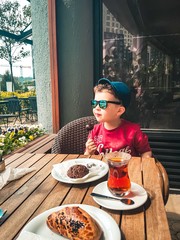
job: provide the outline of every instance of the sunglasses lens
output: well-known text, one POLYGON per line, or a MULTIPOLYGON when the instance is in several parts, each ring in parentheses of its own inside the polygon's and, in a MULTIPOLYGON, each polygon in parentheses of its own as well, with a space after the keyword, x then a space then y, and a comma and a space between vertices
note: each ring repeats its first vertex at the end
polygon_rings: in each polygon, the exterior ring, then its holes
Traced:
POLYGON ((91 104, 92 108, 95 108, 97 105, 98 104, 96 100, 91 100, 91 104))
POLYGON ((106 109, 107 107, 107 101, 103 100, 98 101, 94 100, 91 100, 91 104, 92 108, 96 108, 96 107, 99 103, 99 107, 102 109, 106 109))
POLYGON ((101 109, 106 109, 107 107, 107 102, 105 100, 101 100, 100 102, 99 100, 99 105, 101 109))

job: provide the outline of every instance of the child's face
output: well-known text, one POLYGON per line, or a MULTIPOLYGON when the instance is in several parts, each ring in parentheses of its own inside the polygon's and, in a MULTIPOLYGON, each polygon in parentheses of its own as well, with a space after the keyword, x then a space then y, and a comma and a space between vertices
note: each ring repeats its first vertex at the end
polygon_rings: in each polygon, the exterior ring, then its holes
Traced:
MULTIPOLYGON (((110 123, 119 120, 121 115, 124 113, 125 109, 121 104, 119 105, 111 103, 108 103, 106 109, 101 109, 98 104, 94 109, 93 107, 93 113, 96 118, 98 122, 105 122, 110 123)), ((106 90, 102 90, 101 92, 95 92, 95 97, 93 98, 97 101, 104 100, 108 101, 112 101, 119 102, 119 98, 118 100, 114 95, 110 93, 106 90)))

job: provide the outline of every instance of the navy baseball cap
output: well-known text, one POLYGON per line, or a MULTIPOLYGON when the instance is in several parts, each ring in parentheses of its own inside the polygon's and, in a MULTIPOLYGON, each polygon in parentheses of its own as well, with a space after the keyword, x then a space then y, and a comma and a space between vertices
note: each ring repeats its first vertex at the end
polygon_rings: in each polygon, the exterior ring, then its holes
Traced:
POLYGON ((129 106, 131 98, 131 92, 129 88, 125 83, 121 82, 113 82, 106 78, 101 78, 100 80, 99 78, 98 84, 107 84, 111 85, 114 91, 116 96, 117 96, 119 100, 121 100, 124 107, 127 108, 129 106))

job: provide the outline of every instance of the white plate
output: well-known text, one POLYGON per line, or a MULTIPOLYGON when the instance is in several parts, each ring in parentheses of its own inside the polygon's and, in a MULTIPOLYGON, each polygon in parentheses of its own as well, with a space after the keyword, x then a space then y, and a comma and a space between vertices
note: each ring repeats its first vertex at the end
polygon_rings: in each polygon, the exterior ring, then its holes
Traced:
POLYGON ((43 238, 51 240, 63 240, 67 239, 51 231, 48 227, 46 223, 46 220, 49 215, 53 212, 59 211, 61 209, 67 206, 78 206, 86 211, 97 221, 100 226, 102 230, 104 235, 103 240, 107 240, 114 239, 119 240, 121 239, 121 235, 120 230, 116 222, 115 221, 109 214, 102 210, 93 206, 81 204, 67 204, 69 205, 64 205, 50 209, 39 215, 30 221, 23 229, 21 233, 26 232, 26 231, 32 233, 37 234, 43 238))
MULTIPOLYGON (((129 210, 137 208, 142 205, 146 202, 148 196, 147 193, 144 188, 137 184, 133 182, 131 182, 131 190, 129 194, 125 197, 131 199, 136 203, 132 205, 126 205, 124 204, 120 201, 105 199, 94 197, 93 198, 98 204, 106 208, 116 210, 129 210)), ((94 193, 97 193, 105 195, 114 197, 108 189, 107 185, 107 181, 104 181, 96 186, 93 190, 94 193)))
POLYGON ((82 158, 77 158, 79 159, 74 159, 68 160, 64 162, 54 165, 52 170, 51 173, 53 177, 54 178, 60 182, 78 184, 90 182, 94 181, 101 178, 107 174, 108 170, 108 165, 102 161, 96 159, 82 158), (88 176, 88 175, 82 178, 74 179, 68 177, 67 174, 67 170, 72 166, 76 164, 81 164, 87 166, 87 164, 94 164, 96 165, 89 169, 91 175, 88 176))

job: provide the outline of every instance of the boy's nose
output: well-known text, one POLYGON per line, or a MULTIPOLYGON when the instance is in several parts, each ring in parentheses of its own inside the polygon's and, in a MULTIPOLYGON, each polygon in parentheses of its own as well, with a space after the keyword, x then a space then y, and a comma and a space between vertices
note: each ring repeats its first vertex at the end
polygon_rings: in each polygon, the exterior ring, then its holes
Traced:
POLYGON ((98 103, 97 106, 93 109, 99 109, 100 110, 101 109, 98 103))

